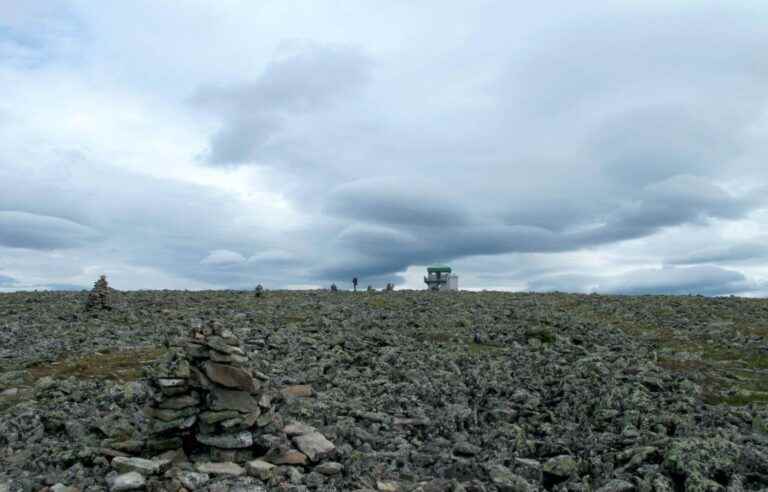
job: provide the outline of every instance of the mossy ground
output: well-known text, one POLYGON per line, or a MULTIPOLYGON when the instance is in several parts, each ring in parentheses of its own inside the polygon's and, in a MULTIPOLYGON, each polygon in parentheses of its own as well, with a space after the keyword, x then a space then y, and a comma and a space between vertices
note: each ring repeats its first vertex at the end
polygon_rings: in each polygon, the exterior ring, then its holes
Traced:
POLYGON ((165 349, 154 347, 143 347, 95 353, 91 355, 66 358, 46 364, 30 367, 27 374, 33 381, 46 376, 57 378, 66 378, 72 376, 85 379, 107 379, 122 382, 136 381, 143 376, 143 368, 149 363, 159 358, 165 353, 165 349))

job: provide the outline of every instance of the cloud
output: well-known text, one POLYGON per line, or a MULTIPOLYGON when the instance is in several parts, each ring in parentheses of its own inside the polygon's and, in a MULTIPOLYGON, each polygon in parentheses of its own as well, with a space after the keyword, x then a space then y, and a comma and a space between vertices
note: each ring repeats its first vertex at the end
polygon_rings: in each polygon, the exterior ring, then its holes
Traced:
POLYGON ((204 265, 223 266, 228 266, 237 265, 245 262, 246 260, 244 256, 236 252, 227 250, 220 249, 218 250, 211 251, 209 255, 199 262, 204 265))
POLYGON ((759 285, 749 281, 743 273, 714 266, 694 266, 682 268, 672 267, 634 270, 619 275, 603 276, 569 274, 546 276, 529 282, 529 289, 536 291, 568 291, 634 295, 653 294, 692 294, 713 295, 744 294, 758 289, 759 285))
POLYGON ((711 246, 699 249, 685 254, 669 257, 665 259, 666 263, 672 265, 691 265, 707 263, 724 263, 739 262, 753 260, 764 260, 768 255, 768 250, 765 242, 742 242, 744 243, 711 246))
POLYGON ((7 287, 12 286, 18 282, 12 277, 5 275, 0 274, 0 287, 7 287))
POLYGON ((218 116, 223 120, 223 127, 211 137, 209 154, 204 159, 211 165, 235 165, 258 159, 261 151, 285 126, 283 120, 288 117, 324 110, 363 88, 369 80, 370 60, 355 47, 324 45, 308 42, 283 43, 277 55, 266 67, 260 76, 252 82, 216 87, 206 87, 199 90, 192 100, 193 104, 218 116))
POLYGON ((0 211, 0 245, 18 248, 39 249, 53 249, 78 247, 100 239, 100 234, 92 228, 72 221, 56 217, 23 212, 21 211, 0 211))
POLYGON ((443 188, 438 180, 433 181, 391 178, 377 178, 360 180, 343 184, 335 189, 329 194, 324 210, 330 214, 357 220, 365 220, 385 224, 438 227, 459 225, 467 222, 467 213, 453 203, 450 191, 443 188))

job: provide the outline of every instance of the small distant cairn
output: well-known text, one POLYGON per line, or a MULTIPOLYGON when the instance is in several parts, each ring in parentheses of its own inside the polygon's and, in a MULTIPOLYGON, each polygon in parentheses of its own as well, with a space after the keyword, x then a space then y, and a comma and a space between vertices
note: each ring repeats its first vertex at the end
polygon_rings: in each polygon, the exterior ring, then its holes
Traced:
POLYGON ((392 283, 387 283, 385 290, 386 292, 390 292, 394 291, 394 284, 392 283))
POLYGON ((105 275, 101 275, 99 279, 94 283, 94 287, 89 293, 86 301, 85 308, 86 311, 106 310, 110 310, 113 308, 110 289, 105 275))
POLYGON ((264 289, 262 285, 260 284, 258 284, 255 289, 254 292, 254 296, 257 298, 263 297, 264 293, 264 289))
POLYGON ((311 467, 335 455, 336 447, 312 427, 298 423, 285 425, 273 406, 271 394, 261 382, 253 377, 252 371, 246 367, 248 360, 239 340, 232 331, 214 322, 209 322, 203 326, 192 326, 190 337, 180 340, 180 345, 162 361, 151 381, 155 396, 151 404, 144 409, 151 438, 147 441, 152 449, 184 449, 195 456, 196 468, 200 473, 215 468, 217 463, 227 463, 236 469, 240 464, 247 463, 247 470, 266 480, 276 465, 294 465, 311 467))
POLYGON ((375 292, 375 290, 373 286, 372 285, 368 285, 367 290, 367 292, 375 292))
POLYGON ((335 283, 332 283, 330 287, 330 291, 333 292, 337 292, 338 290, 338 289, 335 283))

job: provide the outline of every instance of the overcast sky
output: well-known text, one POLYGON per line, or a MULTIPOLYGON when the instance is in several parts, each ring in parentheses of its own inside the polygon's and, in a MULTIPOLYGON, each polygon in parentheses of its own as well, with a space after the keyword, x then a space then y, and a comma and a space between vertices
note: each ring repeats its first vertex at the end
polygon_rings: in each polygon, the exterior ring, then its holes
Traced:
POLYGON ((217 0, 104 2, 89 0, 0 0, 0 290, 86 288, 103 272, 117 289, 166 288, 304 288, 336 284, 347 289, 352 276, 380 288, 390 280, 402 288, 422 288, 424 266, 436 262, 453 265, 463 288, 582 292, 768 295, 768 4, 764 0, 552 1, 535 2, 370 0, 366 1, 217 0))

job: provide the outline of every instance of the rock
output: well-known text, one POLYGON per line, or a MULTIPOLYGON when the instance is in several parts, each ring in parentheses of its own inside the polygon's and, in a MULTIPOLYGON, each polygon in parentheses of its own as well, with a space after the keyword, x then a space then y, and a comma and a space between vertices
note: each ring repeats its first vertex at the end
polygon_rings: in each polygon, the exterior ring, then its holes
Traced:
POLYGON ((343 464, 336 462, 328 461, 319 464, 315 467, 315 471, 327 476, 331 476, 339 474, 343 469, 343 464))
POLYGON ((312 462, 317 462, 325 458, 331 457, 335 452, 335 446, 321 434, 318 432, 310 432, 312 433, 295 436, 293 440, 298 449, 304 453, 312 462))
POLYGON ((202 487, 209 482, 210 476, 205 473, 200 473, 182 470, 180 470, 175 475, 181 484, 188 490, 193 491, 202 487))
POLYGON ((542 469, 544 473, 560 478, 565 479, 576 473, 577 468, 577 464, 573 457, 566 455, 561 455, 548 459, 543 465, 542 469))
POLYGON ((198 472, 211 475, 222 475, 239 477, 245 474, 246 470, 237 464, 230 462, 219 463, 209 462, 205 462, 203 463, 196 463, 195 468, 198 472))
POLYGON ((461 456, 472 456, 476 455, 480 453, 482 449, 480 447, 467 442, 460 442, 455 445, 453 450, 454 454, 461 456))
POLYGON ((267 481, 273 476, 276 466, 272 464, 262 460, 254 460, 246 463, 246 469, 249 475, 254 476, 264 481, 267 481))
POLYGON ((247 391, 229 390, 216 387, 211 390, 208 396, 208 403, 211 409, 216 411, 231 410, 235 410, 244 413, 254 413, 260 411, 257 401, 247 391))
POLYGON ((608 482, 599 488, 598 488, 596 492, 633 492, 636 488, 633 484, 625 480, 619 479, 613 479, 608 482))
POLYGON ((311 397, 315 394, 312 386, 308 385, 294 385, 283 388, 281 392, 285 398, 292 398, 311 397))
POLYGON ((59 483, 57 483, 50 488, 51 492, 79 492, 81 491, 77 487, 67 486, 63 484, 59 483))
POLYGON ((214 435, 197 434, 196 438, 200 443, 219 448, 230 449, 239 449, 252 447, 254 443, 252 433, 248 431, 244 431, 239 433, 214 435))
POLYGON ((307 456, 299 451, 295 450, 285 450, 281 454, 275 458, 270 460, 272 463, 278 465, 305 465, 309 464, 309 460, 307 456))
POLYGON ((302 435, 311 433, 317 431, 314 427, 301 423, 294 422, 285 426, 283 429, 283 432, 290 437, 302 435))
POLYGON ((492 482, 500 492, 532 492, 536 490, 536 487, 527 482, 523 477, 515 474, 510 470, 508 468, 501 465, 492 465, 489 470, 489 476, 492 482))
POLYGON ((238 389, 249 392, 255 392, 256 388, 253 378, 249 372, 242 368, 208 361, 203 366, 206 375, 211 381, 233 389, 238 389))
POLYGON ((377 490, 381 492, 398 492, 401 490, 400 486, 396 482, 388 481, 377 481, 377 490))
POLYGON ((128 472, 114 478, 110 485, 110 492, 120 492, 140 489, 144 488, 146 481, 143 475, 137 472, 128 472))
POLYGON ((164 409, 182 409, 190 407, 195 407, 200 404, 200 398, 197 392, 192 392, 185 395, 169 398, 166 399, 159 404, 159 408, 164 409))
POLYGON ((168 460, 149 460, 140 458, 126 457, 114 457, 111 464, 119 473, 137 472, 145 476, 150 475, 156 475, 165 472, 170 466, 171 462, 168 460))

